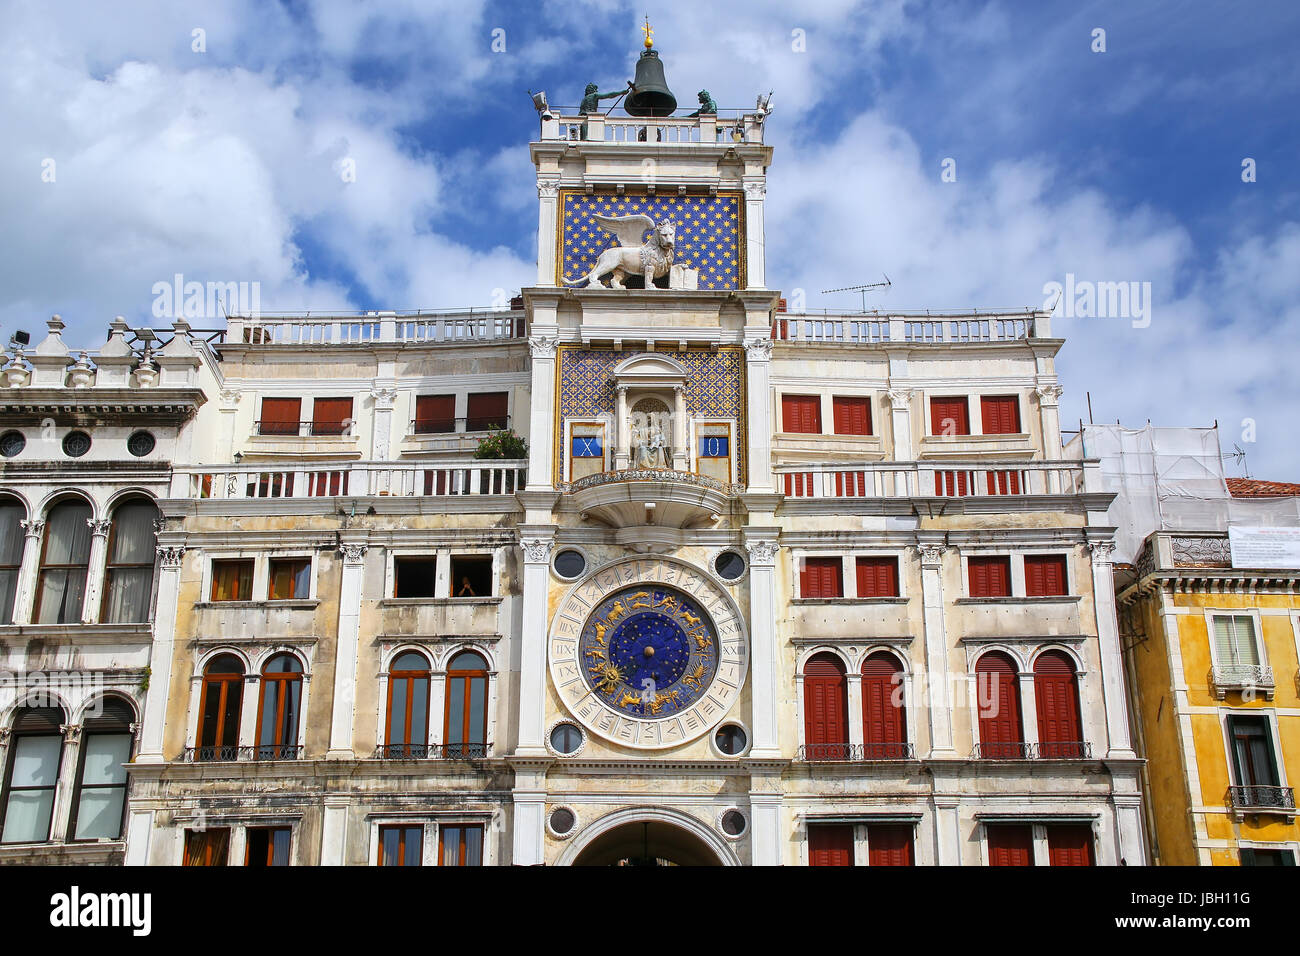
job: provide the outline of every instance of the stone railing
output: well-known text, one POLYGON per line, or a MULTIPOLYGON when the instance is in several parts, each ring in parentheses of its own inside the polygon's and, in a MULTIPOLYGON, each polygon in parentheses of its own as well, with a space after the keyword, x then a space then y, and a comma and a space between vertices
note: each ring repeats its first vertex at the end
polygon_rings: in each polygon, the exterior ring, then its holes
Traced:
POLYGON ((179 466, 174 469, 171 493, 173 498, 228 499, 393 496, 405 497, 513 495, 526 485, 527 462, 522 460, 473 460, 452 462, 406 462, 360 461, 281 465, 263 463, 217 466, 179 466))
POLYGON ((720 114, 694 117, 684 115, 656 118, 606 115, 598 113, 585 116, 573 115, 542 117, 541 140, 581 141, 615 144, 629 143, 634 144, 654 143, 661 146, 711 144, 763 144, 763 113, 726 111, 720 114))
POLYGON ((1275 679, 1271 667, 1260 665, 1238 664, 1213 666, 1210 673, 1210 681, 1216 698, 1223 699, 1228 691, 1261 692, 1272 698, 1275 688, 1275 679))
POLYGON ((455 343, 495 341, 522 338, 525 334, 525 320, 522 311, 485 310, 470 310, 457 312, 399 314, 392 311, 342 316, 283 315, 248 317, 230 316, 223 340, 224 344, 296 346, 383 343, 455 343))
POLYGON ((789 498, 844 498, 987 497, 1017 495, 1074 495, 1100 486, 1100 475, 1089 476, 1097 463, 1073 461, 989 462, 984 463, 917 461, 913 462, 879 462, 856 464, 783 464, 774 466, 777 489, 789 498))
POLYGON ((854 314, 815 313, 799 314, 777 313, 772 326, 772 338, 778 341, 809 343, 839 343, 862 344, 887 343, 979 343, 1050 337, 1049 316, 1039 313, 969 314, 940 316, 866 313, 854 314))
POLYGON ((738 494, 742 489, 738 486, 695 473, 668 469, 627 469, 593 474, 569 483, 561 483, 559 490, 563 493, 575 492, 613 483, 628 482, 671 482, 700 487, 730 495, 738 494))

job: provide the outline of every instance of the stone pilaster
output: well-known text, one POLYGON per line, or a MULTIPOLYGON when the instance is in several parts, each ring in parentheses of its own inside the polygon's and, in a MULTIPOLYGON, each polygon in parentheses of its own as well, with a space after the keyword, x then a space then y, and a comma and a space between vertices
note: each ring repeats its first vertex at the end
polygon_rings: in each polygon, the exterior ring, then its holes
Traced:
POLYGON ((944 601, 942 581, 943 557, 946 547, 941 535, 918 534, 917 547, 922 569, 922 597, 927 693, 924 699, 917 700, 928 709, 931 755, 953 755, 952 703, 950 699, 944 601))
POLYGON ((1110 540, 1091 540, 1089 544, 1091 555, 1092 579, 1108 740, 1107 757, 1113 759, 1134 759, 1136 755, 1132 747, 1126 699, 1126 690, 1114 592, 1113 561, 1114 543, 1110 540))
POLYGON ((773 431, 771 419, 770 378, 771 355, 773 346, 770 338, 749 337, 745 341, 746 361, 748 436, 748 488, 749 492, 768 493, 774 492, 772 465, 771 438, 773 431))
POLYGON ((26 624, 32 622, 32 617, 38 576, 41 541, 45 526, 45 521, 40 519, 30 519, 19 522, 24 530, 24 545, 13 614, 13 624, 26 624))
POLYGON ((746 530, 745 541, 749 556, 749 571, 751 666, 750 672, 753 740, 749 756, 758 759, 774 759, 781 756, 781 743, 779 735, 779 676, 776 625, 776 557, 779 552, 777 528, 746 530))
POLYGON ((137 763, 163 763, 164 730, 167 702, 170 695, 172 670, 174 665, 176 624, 184 545, 160 544, 157 549, 159 560, 159 575, 154 623, 154 635, 151 653, 149 689, 146 696, 139 752, 135 759, 137 763))
POLYGON ((339 592, 339 620, 338 624, 330 741, 327 757, 331 759, 348 759, 355 756, 353 748, 354 719, 360 631, 360 607, 365 566, 364 557, 368 548, 363 540, 355 538, 341 542, 342 576, 339 592))
POLYGON ((535 757, 548 754, 544 743, 545 692, 547 668, 547 632, 549 621, 548 594, 549 562, 554 543, 554 527, 524 527, 519 528, 519 538, 524 560, 523 578, 519 716, 517 755, 535 757))
POLYGON ((111 527, 111 519, 87 518, 87 523, 91 530, 91 543, 88 567, 88 575, 81 619, 84 624, 96 623, 100 620, 107 561, 107 541, 111 527))

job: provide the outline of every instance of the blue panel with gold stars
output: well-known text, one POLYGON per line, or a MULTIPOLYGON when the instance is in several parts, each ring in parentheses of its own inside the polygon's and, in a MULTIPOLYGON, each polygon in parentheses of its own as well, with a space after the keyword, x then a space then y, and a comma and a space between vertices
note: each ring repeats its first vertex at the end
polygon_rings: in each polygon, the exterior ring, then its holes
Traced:
POLYGON ((579 655, 588 684, 607 705, 629 715, 649 720, 671 716, 694 706, 710 685, 717 670, 718 641, 711 619, 690 597, 678 590, 657 585, 629 586, 605 598, 593 611, 584 626, 579 643, 579 655))
POLYGON ((742 266, 743 206, 740 193, 720 193, 714 196, 588 194, 582 191, 560 190, 561 225, 557 261, 560 274, 556 279, 562 284, 577 283, 588 274, 600 252, 615 244, 615 238, 596 224, 592 215, 621 216, 644 214, 659 222, 671 219, 677 224, 674 263, 698 270, 698 288, 702 290, 733 290, 743 287, 744 271, 742 266))

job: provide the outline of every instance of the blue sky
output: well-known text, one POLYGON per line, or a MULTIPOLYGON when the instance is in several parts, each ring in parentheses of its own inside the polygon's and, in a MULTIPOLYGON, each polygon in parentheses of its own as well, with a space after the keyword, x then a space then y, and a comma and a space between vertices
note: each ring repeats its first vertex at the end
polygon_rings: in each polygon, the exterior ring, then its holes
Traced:
MULTIPOLYGON (((809 308, 858 306, 857 297, 821 297, 816 290, 891 277, 895 285, 869 303, 882 309, 1039 307, 1049 281, 1151 282, 1150 326, 1123 318, 1055 318, 1054 329, 1069 339, 1060 361, 1065 421, 1084 416, 1087 390, 1098 420, 1222 425, 1224 444, 1243 443, 1252 474, 1300 481, 1300 456, 1288 430, 1300 397, 1300 377, 1292 373, 1300 330, 1299 5, 1293 3, 1059 2, 689 3, 671 0, 650 10, 668 81, 683 105, 705 86, 724 108, 751 106, 758 91, 775 90, 767 226, 769 286, 802 291, 809 308), (1243 183, 1241 162, 1254 158, 1258 181, 1243 183), (944 160, 955 162, 956 182, 941 181, 944 160), (1105 31, 1105 52, 1092 51, 1097 28, 1105 31)), ((644 2, 484 3, 374 2, 67 3, 8 0, 0 45, 0 116, 8 146, 0 155, 0 202, 8 213, 0 255, 0 324, 35 331, 52 311, 64 315, 70 345, 97 346, 113 314, 149 320, 153 285, 178 273, 200 281, 259 281, 263 310, 485 307, 533 278, 537 203, 526 145, 538 128, 525 91, 545 88, 553 104, 575 103, 588 80, 616 90, 632 75, 644 2)))

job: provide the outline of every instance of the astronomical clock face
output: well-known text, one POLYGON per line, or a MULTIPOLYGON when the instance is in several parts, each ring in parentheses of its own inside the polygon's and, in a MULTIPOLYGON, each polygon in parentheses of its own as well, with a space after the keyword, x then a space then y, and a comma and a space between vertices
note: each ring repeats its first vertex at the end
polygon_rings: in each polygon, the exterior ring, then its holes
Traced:
POLYGON ((566 705, 588 729, 617 743, 644 749, 675 746, 704 734, 723 718, 738 696, 747 664, 745 643, 732 605, 725 592, 703 576, 673 562, 634 560, 604 569, 569 593, 551 629, 551 675, 566 705))

